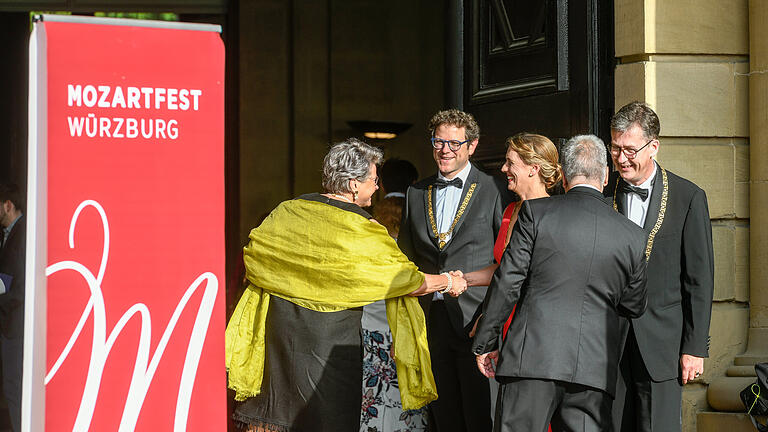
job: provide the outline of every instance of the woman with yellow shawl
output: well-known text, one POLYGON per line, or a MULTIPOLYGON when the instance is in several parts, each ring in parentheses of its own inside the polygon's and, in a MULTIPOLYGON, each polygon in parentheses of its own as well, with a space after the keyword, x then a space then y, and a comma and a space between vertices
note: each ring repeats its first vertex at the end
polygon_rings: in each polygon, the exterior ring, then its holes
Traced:
POLYGON ((311 432, 358 430, 360 420, 362 365, 360 326, 362 306, 386 298, 387 316, 393 336, 393 346, 403 409, 416 409, 437 398, 427 345, 424 315, 414 296, 440 291, 456 296, 467 290, 463 278, 447 274, 425 275, 404 256, 385 228, 374 221, 362 208, 370 205, 372 195, 378 188, 376 165, 382 161, 382 151, 355 139, 350 139, 332 147, 324 159, 323 184, 326 193, 308 194, 280 204, 250 235, 250 242, 244 250, 244 259, 249 286, 241 298, 226 330, 226 359, 229 387, 236 392, 235 420, 250 431, 311 432))

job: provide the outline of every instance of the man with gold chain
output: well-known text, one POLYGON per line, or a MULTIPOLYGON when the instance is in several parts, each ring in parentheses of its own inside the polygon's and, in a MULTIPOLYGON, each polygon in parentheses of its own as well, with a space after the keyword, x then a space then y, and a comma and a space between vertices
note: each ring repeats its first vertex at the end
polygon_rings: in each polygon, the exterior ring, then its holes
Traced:
POLYGON ((681 430, 681 406, 682 386, 698 378, 703 372, 703 359, 708 356, 709 330, 714 281, 714 271, 711 226, 705 192, 693 183, 668 171, 654 160, 659 148, 660 123, 657 114, 645 103, 633 102, 621 108, 612 118, 610 150, 615 169, 604 192, 616 211, 626 216, 645 231, 647 238, 646 246, 648 306, 644 316, 625 322, 627 335, 622 356, 613 413, 615 431, 673 432, 681 430))
MULTIPOLYGON (((405 254, 425 272, 440 273, 459 270, 465 273, 481 269, 493 263, 493 247, 502 219, 503 206, 499 185, 489 176, 470 163, 469 158, 477 148, 480 128, 470 114, 454 109, 437 112, 429 123, 433 156, 438 169, 437 173, 415 184, 408 189, 398 243, 405 254)), ((492 430, 492 410, 495 394, 491 388, 497 385, 491 382, 478 371, 471 349, 470 332, 488 287, 473 287, 457 298, 445 297, 438 294, 420 299, 425 310, 433 371, 438 390, 438 400, 430 404, 430 429, 438 432, 463 431, 482 432, 492 430)))

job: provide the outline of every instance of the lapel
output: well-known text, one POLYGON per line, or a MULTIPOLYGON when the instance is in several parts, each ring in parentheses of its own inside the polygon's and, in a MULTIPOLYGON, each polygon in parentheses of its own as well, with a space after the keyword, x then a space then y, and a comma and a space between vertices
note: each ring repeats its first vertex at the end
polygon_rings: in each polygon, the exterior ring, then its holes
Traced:
MULTIPOLYGON (((478 180, 478 170, 470 161, 471 169, 467 178, 466 183, 463 187, 462 194, 458 204, 457 211, 466 197, 468 191, 473 183, 477 183, 473 192, 473 198, 479 192, 481 185, 478 180)), ((464 212, 458 221, 451 237, 451 241, 457 235, 473 203, 478 200, 471 198, 466 207, 464 212)))
POLYGON ((626 216, 626 194, 619 192, 618 193, 619 183, 623 181, 622 177, 617 173, 613 191, 613 195, 615 198, 617 210, 621 215, 626 216))
POLYGON ((437 237, 434 234, 429 216, 430 210, 436 219, 436 211, 435 207, 436 201, 436 188, 432 187, 432 210, 429 206, 429 201, 430 185, 433 185, 437 178, 434 174, 425 185, 423 189, 423 194, 424 215, 425 219, 424 224, 428 235, 436 249, 439 249, 437 237))
POLYGON ((2 243, 3 230, 0 226, 0 256, 4 255, 4 251, 6 250, 6 246, 12 241, 19 231, 25 229, 24 221, 24 217, 23 213, 16 222, 14 226, 11 230, 7 239, 2 243))
MULTIPOLYGON (((23 221, 24 215, 21 215, 14 225, 9 234, 8 238, 3 242, 2 243, 3 248, 9 243, 12 241, 12 240, 17 234, 21 227, 23 223, 23 221)), ((1 228, 0 230, 0 235, 3 235, 1 228)))
POLYGON ((643 229, 648 235, 655 224, 659 214, 662 192, 663 194, 663 182, 661 168, 658 163, 654 162, 656 165, 656 172, 653 184, 653 188, 649 200, 650 200, 643 229))

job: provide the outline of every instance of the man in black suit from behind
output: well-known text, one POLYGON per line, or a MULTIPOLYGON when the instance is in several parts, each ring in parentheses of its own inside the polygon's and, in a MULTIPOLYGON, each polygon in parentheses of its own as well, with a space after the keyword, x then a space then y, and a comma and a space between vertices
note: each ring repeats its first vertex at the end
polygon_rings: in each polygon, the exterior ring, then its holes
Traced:
POLYGON ((483 315, 478 326, 473 347, 479 369, 488 377, 495 376, 501 384, 500 431, 546 432, 549 423, 554 431, 605 431, 611 428, 611 403, 615 387, 622 336, 619 324, 622 316, 637 317, 644 312, 646 305, 644 239, 642 230, 615 212, 602 197, 602 189, 607 182, 606 149, 604 143, 592 134, 573 137, 560 149, 565 195, 524 201, 499 268, 495 272, 483 306, 483 315), (515 304, 516 312, 503 344, 499 347, 500 331, 515 304))
MULTIPOLYGON (((438 172, 408 188, 398 240, 399 247, 423 271, 429 273, 445 273, 456 270, 470 272, 484 268, 494 263, 493 247, 502 219, 503 206, 498 183, 470 163, 469 158, 476 150, 479 138, 479 126, 470 114, 454 109, 437 112, 430 121, 431 145, 438 172)), ((439 432, 486 432, 492 429, 492 404, 495 400, 494 385, 475 368, 469 334, 487 289, 482 287, 473 287, 457 298, 437 294, 419 298, 426 316, 433 372, 437 387, 438 399, 430 405, 430 429, 439 432)))
POLYGON ((664 169, 653 159, 659 148, 660 123, 657 114, 645 103, 633 102, 621 108, 614 116, 611 123, 611 154, 616 170, 604 192, 614 209, 642 228, 647 239, 648 269, 648 313, 626 324, 628 335, 621 362, 621 371, 614 408, 614 425, 616 431, 672 432, 681 430, 681 386, 703 374, 703 358, 708 356, 708 339, 714 283, 714 267, 712 237, 706 195, 698 186, 664 169))
POLYGON ((18 187, 13 184, 0 184, 0 276, 5 289, 0 295, 0 357, 2 365, 2 386, 12 424, 13 430, 17 432, 21 430, 21 408, 24 314, 25 278, 25 249, 26 235, 22 196, 18 187))

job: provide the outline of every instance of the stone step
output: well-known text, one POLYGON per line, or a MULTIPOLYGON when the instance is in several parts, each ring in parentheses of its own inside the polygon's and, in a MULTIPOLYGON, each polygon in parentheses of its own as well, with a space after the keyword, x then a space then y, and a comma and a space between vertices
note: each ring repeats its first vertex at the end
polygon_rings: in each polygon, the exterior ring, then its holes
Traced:
POLYGON ((707 397, 709 405, 716 410, 730 412, 744 412, 745 408, 739 397, 740 392, 749 385, 754 383, 757 378, 751 377, 723 377, 715 380, 709 385, 707 392, 707 397))
POLYGON ((762 355, 752 355, 745 353, 745 354, 738 356, 734 358, 734 365, 739 366, 753 366, 758 363, 763 363, 768 362, 768 356, 762 355))
POLYGON ((748 366, 732 366, 726 370, 726 376, 731 377, 752 377, 756 378, 756 374, 753 364, 748 366))
POLYGON ((748 415, 744 413, 705 412, 700 412, 697 416, 697 432, 755 432, 755 427, 751 422, 748 415))

